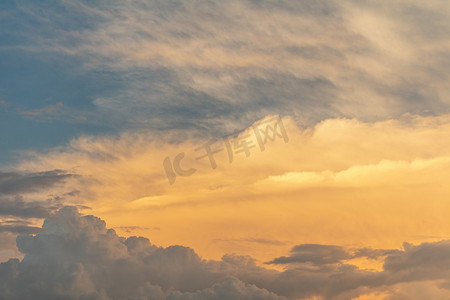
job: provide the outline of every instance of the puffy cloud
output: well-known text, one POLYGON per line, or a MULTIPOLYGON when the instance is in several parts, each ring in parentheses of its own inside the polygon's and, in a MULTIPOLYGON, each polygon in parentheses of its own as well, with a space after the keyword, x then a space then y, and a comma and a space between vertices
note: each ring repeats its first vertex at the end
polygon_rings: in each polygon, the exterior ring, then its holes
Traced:
POLYGON ((227 279, 227 272, 220 272, 221 266, 202 260, 192 249, 180 246, 173 246, 162 248, 151 245, 146 238, 131 237, 127 239, 117 236, 113 230, 106 228, 105 222, 94 216, 81 216, 74 207, 64 207, 54 215, 44 221, 42 232, 34 236, 21 235, 17 239, 18 248, 25 256, 21 262, 14 259, 0 265, 0 276, 4 279, 1 293, 5 299, 54 299, 58 298, 81 299, 167 299, 232 299, 242 296, 248 299, 282 299, 277 296, 253 285, 244 283, 234 278, 227 279))
POLYGON ((259 266, 250 256, 225 255, 220 261, 202 259, 192 249, 181 246, 158 247, 150 243, 148 239, 140 237, 123 238, 107 227, 104 221, 92 215, 81 216, 75 207, 65 207, 44 221, 42 232, 35 235, 22 235, 17 238, 18 249, 25 255, 21 262, 16 258, 0 264, 0 288, 2 299, 120 299, 238 299, 305 299, 313 297, 324 299, 352 299, 363 295, 384 294, 391 299, 401 299, 405 286, 415 283, 423 287, 422 293, 435 293, 440 289, 447 289, 448 285, 441 283, 449 277, 450 241, 424 243, 416 246, 405 243, 403 250, 371 249, 375 252, 382 252, 386 258, 383 270, 379 271, 362 269, 348 262, 352 258, 365 255, 373 257, 368 249, 349 250, 339 246, 302 244, 292 248, 290 257, 276 258, 270 263, 282 263, 287 267, 283 272, 259 266))
POLYGON ((168 300, 202 300, 237 299, 246 299, 277 300, 286 299, 264 289, 261 289, 253 285, 246 284, 239 280, 233 277, 229 277, 222 283, 215 283, 212 287, 191 293, 183 293, 175 292, 167 297, 168 300))

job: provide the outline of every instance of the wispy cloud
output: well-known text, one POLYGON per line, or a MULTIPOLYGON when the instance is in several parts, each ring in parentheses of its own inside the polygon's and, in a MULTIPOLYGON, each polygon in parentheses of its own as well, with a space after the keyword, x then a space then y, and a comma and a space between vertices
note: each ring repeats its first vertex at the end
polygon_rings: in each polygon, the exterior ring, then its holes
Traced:
POLYGON ((4 172, 0 172, 0 195, 19 194, 23 193, 27 193, 44 189, 54 186, 62 182, 73 175, 66 172, 62 170, 53 170, 51 171, 47 171, 32 173, 4 172))
MULTIPOLYGON (((200 5, 189 1, 179 1, 164 5, 157 1, 126 1, 110 5, 62 2, 46 11, 36 10, 34 4, 25 2, 16 9, 38 23, 45 34, 34 34, 26 39, 30 51, 71 57, 81 62, 76 71, 85 74, 109 72, 121 78, 120 88, 113 94, 107 91, 92 96, 95 112, 86 120, 97 121, 120 130, 124 128, 165 130, 175 128, 213 134, 225 134, 230 122, 250 123, 270 113, 289 114, 299 123, 310 125, 329 117, 357 117, 362 120, 377 120, 397 117, 408 112, 416 114, 439 114, 448 112, 447 70, 449 65, 447 35, 450 31, 450 23, 446 17, 450 7, 440 2, 400 1, 383 5, 372 1, 303 1, 296 3, 265 1, 236 1, 214 2, 200 5), (71 17, 64 15, 65 10, 71 11, 71 17)), ((28 110, 30 114, 40 114, 57 107, 28 110)))
POLYGON ((0 224, 0 232, 8 232, 22 234, 36 234, 42 231, 42 228, 33 226, 19 225, 8 225, 0 224))
POLYGON ((56 103, 56 104, 40 108, 33 109, 29 110, 21 110, 20 113, 21 114, 27 117, 37 117, 46 119, 50 119, 59 112, 59 111, 63 106, 64 105, 60 102, 56 103))

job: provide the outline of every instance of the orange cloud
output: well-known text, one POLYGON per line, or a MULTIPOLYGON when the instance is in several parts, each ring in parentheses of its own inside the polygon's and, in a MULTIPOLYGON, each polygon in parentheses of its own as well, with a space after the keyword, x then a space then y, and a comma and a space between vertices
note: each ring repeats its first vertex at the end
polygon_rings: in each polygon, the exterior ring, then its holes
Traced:
MULTIPOLYGON (((450 164, 450 116, 424 117, 407 115, 400 119, 369 123, 346 119, 328 119, 311 128, 299 128, 289 117, 282 120, 289 138, 287 143, 280 137, 267 143, 265 151, 253 147, 248 158, 244 153, 236 154, 231 163, 225 150, 215 154, 217 167, 213 170, 207 158, 196 160, 201 154, 194 150, 208 141, 192 138, 180 144, 172 144, 160 138, 154 139, 144 134, 124 134, 118 138, 82 137, 72 141, 69 145, 46 154, 36 154, 32 160, 24 160, 18 169, 35 171, 51 168, 69 170, 81 177, 70 178, 60 190, 80 190, 79 194, 67 198, 69 202, 88 205, 93 208, 94 213, 106 219, 112 227, 137 226, 133 234, 146 235, 159 244, 166 245, 177 243, 191 246, 207 257, 216 258, 227 252, 250 254, 262 260, 283 253, 293 244, 309 242, 339 244, 349 246, 396 247, 405 240, 416 241, 434 240, 447 236, 449 204, 448 171, 450 164), (186 177, 177 177, 174 184, 170 184, 163 166, 165 157, 174 158, 179 152, 186 152, 181 167, 197 169, 195 173, 186 177), (162 228, 157 231, 143 229, 154 227, 162 228), (264 238, 277 242, 263 243, 264 238)), ((251 133, 250 129, 241 133, 241 137, 251 133)))

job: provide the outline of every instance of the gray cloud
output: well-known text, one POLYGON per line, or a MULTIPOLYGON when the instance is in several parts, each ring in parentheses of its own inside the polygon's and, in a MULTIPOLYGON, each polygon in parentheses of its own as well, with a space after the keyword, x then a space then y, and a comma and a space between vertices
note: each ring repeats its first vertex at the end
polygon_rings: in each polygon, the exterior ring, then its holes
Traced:
POLYGON ((384 270, 395 276, 401 277, 404 281, 435 279, 446 279, 450 272, 450 240, 433 243, 426 243, 416 246, 406 243, 404 243, 404 251, 395 253, 387 256, 384 265, 384 270))
POLYGON ((20 234, 34 234, 38 233, 42 231, 42 228, 33 226, 21 225, 8 225, 0 224, 0 232, 8 232, 20 234))
POLYGON ((337 246, 330 245, 310 244, 304 244, 302 245, 298 245, 292 248, 291 252, 291 256, 285 257, 285 256, 277 258, 267 264, 279 264, 300 263, 304 263, 308 262, 317 265, 321 265, 339 262, 343 260, 353 258, 344 248, 337 246))
POLYGON ((413 245, 405 244, 403 250, 364 249, 348 250, 338 246, 307 244, 294 246, 289 257, 275 258, 271 263, 281 263, 287 267, 285 271, 278 271, 261 267, 250 256, 226 255, 219 261, 202 259, 192 249, 181 246, 158 247, 150 243, 148 239, 139 237, 122 238, 106 226, 105 222, 94 216, 81 216, 74 207, 65 207, 45 220, 42 232, 35 235, 22 235, 17 238, 18 249, 24 254, 23 260, 12 259, 0 265, 0 293, 4 299, 205 299, 280 299, 284 297, 296 299, 318 296, 328 299, 350 299, 369 292, 387 292, 396 295, 397 287, 415 283, 425 284, 445 291, 450 284, 442 284, 442 280, 449 280, 450 241, 413 245), (363 270, 343 261, 361 256, 374 257, 385 257, 384 269, 380 271, 363 270))
POLYGON ((0 198, 0 216, 13 216, 25 218, 45 218, 49 216, 52 212, 61 207, 58 205, 50 202, 36 201, 24 201, 22 197, 15 197, 14 199, 0 198))
POLYGON ((385 249, 378 249, 364 248, 360 248, 362 249, 357 249, 354 253, 353 257, 357 258, 358 257, 366 257, 370 259, 377 259, 388 255, 395 254, 399 252, 399 250, 385 249))
POLYGON ((250 299, 273 300, 286 299, 264 289, 260 289, 254 285, 246 284, 238 279, 233 277, 229 277, 222 283, 215 283, 212 287, 191 293, 185 293, 175 292, 167 297, 168 300, 205 300, 234 299, 250 299))
POLYGON ((49 171, 32 173, 4 172, 0 172, 0 195, 19 194, 32 192, 55 186, 58 183, 62 182, 73 175, 69 174, 65 171, 61 170, 53 170, 49 171))
POLYGON ((252 299, 280 299, 282 298, 254 285, 242 282, 235 278, 225 279, 230 276, 219 271, 217 263, 204 261, 191 249, 180 246, 173 246, 162 248, 151 245, 146 238, 131 237, 127 239, 118 237, 113 230, 106 228, 103 221, 93 216, 80 216, 74 207, 65 207, 44 222, 43 232, 33 236, 18 236, 17 241, 18 249, 26 255, 21 262, 13 259, 0 265, 0 277, 2 278, 1 293, 7 299, 57 299, 61 298, 80 299, 167 299, 231 299, 235 299, 242 296, 252 299))

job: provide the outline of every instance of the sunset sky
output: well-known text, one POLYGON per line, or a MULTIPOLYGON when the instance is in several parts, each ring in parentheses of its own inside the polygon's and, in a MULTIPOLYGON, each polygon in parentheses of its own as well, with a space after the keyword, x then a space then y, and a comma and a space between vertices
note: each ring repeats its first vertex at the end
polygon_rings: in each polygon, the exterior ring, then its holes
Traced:
POLYGON ((270 0, 218 1, 177 0, 65 1, 1 0, 0 5, 0 299, 157 299, 361 299, 403 300, 450 299, 450 2, 446 0, 419 1, 323 0, 274 1, 270 0))

